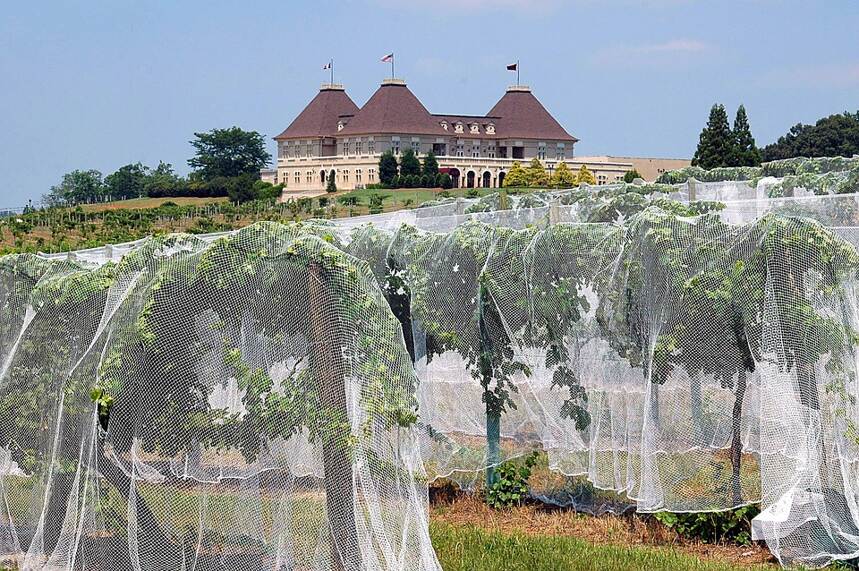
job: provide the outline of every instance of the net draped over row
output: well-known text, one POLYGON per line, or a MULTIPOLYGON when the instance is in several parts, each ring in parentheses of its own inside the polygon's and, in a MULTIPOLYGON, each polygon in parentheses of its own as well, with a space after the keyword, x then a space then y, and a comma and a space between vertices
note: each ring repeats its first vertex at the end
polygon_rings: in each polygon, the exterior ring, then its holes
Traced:
POLYGON ((416 380, 399 328, 366 265, 329 244, 333 237, 323 226, 262 223, 214 240, 180 235, 148 239, 114 262, 94 266, 75 261, 23 255, 0 257, 0 299, 3 313, 0 436, 3 442, 0 558, 23 569, 439 569, 428 535, 426 482, 413 430, 416 380))
POLYGON ((703 183, 688 177, 672 184, 620 185, 447 201, 410 211, 299 225, 260 224, 223 236, 175 236, 63 256, 8 256, 1 258, 2 342, 3 461, 4 552, 33 568, 66 567, 100 559, 119 542, 130 559, 122 568, 176 568, 177 559, 187 568, 307 568, 436 569, 426 529, 426 480, 444 476, 472 485, 486 468, 536 449, 546 451, 549 465, 532 479, 533 495, 557 503, 613 509, 712 511, 761 502, 752 530, 782 561, 818 565, 859 553, 856 404, 857 291, 859 203, 855 194, 830 194, 822 178, 842 178, 796 163, 703 183))

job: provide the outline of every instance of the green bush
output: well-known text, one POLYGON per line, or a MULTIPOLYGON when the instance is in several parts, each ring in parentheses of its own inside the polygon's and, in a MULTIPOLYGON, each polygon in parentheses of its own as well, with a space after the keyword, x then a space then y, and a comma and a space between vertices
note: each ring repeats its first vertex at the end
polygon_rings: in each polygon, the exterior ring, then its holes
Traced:
POLYGON ((660 512, 653 515, 656 519, 686 539, 695 539, 709 543, 733 542, 742 545, 751 545, 751 520, 760 513, 759 505, 753 504, 731 510, 718 512, 684 513, 660 512))
POLYGON ((497 509, 510 507, 521 504, 528 496, 529 492, 528 482, 533 468, 537 461, 538 455, 534 451, 520 463, 513 461, 505 461, 496 468, 496 481, 487 488, 486 501, 489 506, 497 509))

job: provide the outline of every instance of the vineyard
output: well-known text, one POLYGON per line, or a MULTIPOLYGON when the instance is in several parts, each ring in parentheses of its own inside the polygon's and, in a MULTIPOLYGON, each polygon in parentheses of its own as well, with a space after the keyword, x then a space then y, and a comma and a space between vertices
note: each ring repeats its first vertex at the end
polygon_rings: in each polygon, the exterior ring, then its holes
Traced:
POLYGON ((500 480, 517 479, 510 462, 524 462, 540 474, 522 483, 524 496, 590 513, 715 513, 757 504, 749 539, 763 541, 781 564, 817 567, 859 556, 859 159, 788 159, 753 168, 671 171, 654 184, 629 184, 434 200, 415 209, 328 219, 354 204, 164 206, 146 211, 39 211, 2 221, 7 255, 0 257, 0 562, 15 569, 440 570, 430 536, 427 485, 444 477, 503 506, 500 480), (164 225, 177 232, 146 236, 164 225))

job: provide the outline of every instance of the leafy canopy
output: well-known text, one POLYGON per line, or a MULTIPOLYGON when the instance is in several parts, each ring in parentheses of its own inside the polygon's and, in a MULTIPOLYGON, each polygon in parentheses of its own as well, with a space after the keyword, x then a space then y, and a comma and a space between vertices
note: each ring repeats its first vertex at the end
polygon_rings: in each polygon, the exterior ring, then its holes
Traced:
POLYGON ((244 174, 252 174, 258 177, 259 171, 271 162, 272 157, 266 150, 264 137, 256 131, 246 131, 234 126, 226 129, 216 129, 202 133, 195 133, 195 139, 189 142, 195 148, 195 154, 187 163, 193 168, 195 176, 205 182, 217 177, 234 177, 244 174))

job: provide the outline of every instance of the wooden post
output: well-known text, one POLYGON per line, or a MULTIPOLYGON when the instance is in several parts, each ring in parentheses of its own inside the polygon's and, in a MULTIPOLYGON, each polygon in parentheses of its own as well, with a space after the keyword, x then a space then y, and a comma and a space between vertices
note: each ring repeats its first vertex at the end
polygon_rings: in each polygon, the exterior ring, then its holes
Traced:
MULTIPOLYGON (((345 341, 345 334, 338 319, 336 298, 331 294, 329 282, 324 268, 316 262, 311 262, 308 267, 308 303, 311 326, 311 345, 310 364, 316 390, 319 396, 319 402, 329 418, 335 418, 339 422, 349 423, 345 380, 345 365, 342 352, 345 341)), ((353 489, 354 479, 352 460, 347 439, 349 433, 348 428, 322 439, 322 448, 327 511, 331 540, 332 566, 339 571, 357 571, 362 568, 356 526, 353 489)))

